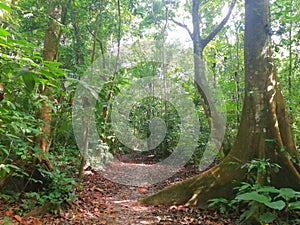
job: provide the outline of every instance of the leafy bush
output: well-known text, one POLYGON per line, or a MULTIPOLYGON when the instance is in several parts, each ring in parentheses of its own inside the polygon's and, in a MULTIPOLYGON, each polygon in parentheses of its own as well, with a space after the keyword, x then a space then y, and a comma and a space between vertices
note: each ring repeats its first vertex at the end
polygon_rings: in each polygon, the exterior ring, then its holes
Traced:
POLYGON ((91 166, 96 168, 97 169, 101 170, 101 169, 105 168, 106 164, 112 161, 113 160, 113 156, 112 153, 109 152, 109 145, 101 140, 100 139, 95 149, 89 149, 89 158, 88 160, 91 166))
POLYGON ((255 159, 241 167, 247 169, 247 174, 248 182, 242 182, 240 186, 236 188, 237 192, 234 199, 230 199, 218 198, 210 200, 209 207, 219 208, 220 213, 224 213, 230 210, 240 213, 240 221, 243 223, 247 223, 254 220, 257 222, 266 224, 276 222, 280 224, 287 224, 300 222, 298 218, 300 210, 300 192, 294 190, 290 188, 278 188, 268 185, 263 185, 256 181, 257 176, 265 176, 267 183, 271 183, 269 175, 272 169, 277 169, 280 167, 276 164, 272 163, 267 159, 255 159))
POLYGON ((270 223, 276 220, 280 221, 281 217, 285 217, 286 220, 293 220, 297 218, 297 211, 299 214, 300 206, 300 193, 290 188, 282 188, 278 189, 274 187, 270 186, 262 186, 258 184, 251 185, 245 182, 240 188, 234 200, 234 204, 246 204, 246 210, 241 214, 240 219, 243 221, 247 221, 255 214, 257 209, 263 204, 263 210, 262 214, 258 215, 259 221, 266 223, 270 223))

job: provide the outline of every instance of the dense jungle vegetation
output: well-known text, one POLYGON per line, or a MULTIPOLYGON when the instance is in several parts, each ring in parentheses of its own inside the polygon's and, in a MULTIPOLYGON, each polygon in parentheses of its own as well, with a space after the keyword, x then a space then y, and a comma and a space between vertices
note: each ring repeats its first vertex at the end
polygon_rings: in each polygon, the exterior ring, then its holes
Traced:
MULTIPOLYGON (((234 0, 230 1, 192 0, 52 0, 0 0, 0 202, 0 224, 78 224, 105 224, 119 224, 115 219, 114 210, 118 212, 120 224, 135 224, 129 221, 128 216, 134 221, 138 215, 117 211, 119 206, 111 205, 112 209, 102 212, 78 211, 79 199, 89 205, 89 194, 99 190, 103 195, 102 199, 115 194, 116 199, 123 198, 134 189, 139 194, 132 194, 136 204, 147 207, 155 205, 181 210, 180 206, 196 209, 209 209, 206 214, 216 213, 219 219, 214 224, 233 224, 237 222, 248 224, 299 224, 300 206, 300 111, 299 107, 300 63, 300 2, 293 0, 234 0), (60 215, 66 223, 50 222, 56 215, 60 215), (83 220, 84 216, 97 215, 96 219, 83 220), (177 173, 178 179, 167 180, 177 173), (124 195, 114 193, 119 188, 124 195), (188 175, 188 167, 194 171, 188 175)), ((152 220, 145 224, 209 224, 199 211, 170 216, 171 220, 163 216, 171 212, 160 209, 159 221, 152 220)), ((214 219, 207 217, 213 225, 214 219)), ((148 218, 145 212, 142 219, 148 218)), ((130 211, 136 206, 130 205, 130 211)))

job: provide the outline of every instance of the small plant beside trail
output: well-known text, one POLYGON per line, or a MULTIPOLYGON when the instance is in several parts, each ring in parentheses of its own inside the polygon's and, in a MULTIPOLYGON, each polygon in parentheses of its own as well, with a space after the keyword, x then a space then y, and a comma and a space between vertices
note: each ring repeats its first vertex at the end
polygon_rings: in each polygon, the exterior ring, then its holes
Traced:
POLYGON ((240 186, 236 187, 237 193, 233 199, 217 198, 210 200, 210 207, 218 208, 220 213, 224 214, 234 210, 237 214, 240 214, 240 223, 245 224, 299 224, 300 206, 300 192, 294 190, 290 188, 277 188, 269 185, 271 181, 269 174, 279 169, 279 165, 272 163, 267 159, 255 159, 241 166, 247 171, 246 181, 242 182, 240 186), (264 184, 259 178, 265 177, 264 184))

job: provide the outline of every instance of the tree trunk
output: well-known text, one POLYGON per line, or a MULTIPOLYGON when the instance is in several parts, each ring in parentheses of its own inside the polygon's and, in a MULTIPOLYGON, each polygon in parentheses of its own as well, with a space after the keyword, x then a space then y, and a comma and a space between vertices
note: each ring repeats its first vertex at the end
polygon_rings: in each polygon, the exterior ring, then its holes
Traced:
POLYGON ((293 138, 288 115, 285 106, 283 97, 280 89, 275 67, 271 54, 269 29, 270 25, 269 4, 268 0, 246 0, 245 11, 245 39, 244 46, 245 56, 244 60, 245 68, 245 91, 244 106, 239 131, 232 149, 222 162, 218 165, 205 172, 184 181, 171 186, 151 196, 142 199, 140 203, 147 204, 164 204, 168 205, 175 204, 197 205, 199 207, 206 207, 209 199, 221 197, 229 198, 234 195, 233 187, 240 183, 244 179, 245 174, 241 167, 244 163, 256 158, 270 158, 271 162, 279 164, 282 168, 277 172, 272 174, 271 183, 277 187, 290 187, 300 191, 300 175, 292 161, 291 156, 296 163, 300 162, 293 138))
POLYGON ((192 17, 193 31, 192 33, 186 25, 181 23, 174 20, 171 20, 176 24, 187 30, 193 42, 194 58, 194 75, 195 85, 198 91, 202 98, 201 104, 203 108, 213 135, 212 135, 215 141, 216 146, 222 151, 222 139, 225 133, 225 129, 223 124, 223 120, 221 116, 218 112, 214 101, 213 96, 209 88, 208 81, 205 75, 205 71, 203 61, 203 53, 204 49, 207 45, 222 29, 227 22, 231 14, 237 0, 232 0, 228 12, 221 22, 220 22, 206 38, 203 38, 200 31, 200 22, 201 24, 199 13, 200 5, 203 3, 202 0, 192 0, 192 17))
POLYGON ((76 65, 80 65, 79 66, 84 64, 84 57, 82 49, 84 48, 83 44, 84 44, 82 41, 80 29, 78 21, 78 12, 79 11, 75 10, 73 12, 73 24, 75 40, 75 47, 76 61, 76 65))
MULTIPOLYGON (((61 18, 61 7, 57 5, 50 1, 49 5, 48 12, 50 20, 49 25, 45 33, 44 46, 43 57, 45 61, 56 61, 57 57, 59 41, 60 41, 61 31, 60 26, 58 22, 61 18)), ((40 149, 45 153, 49 152, 50 142, 51 129, 52 111, 52 107, 46 100, 42 101, 42 106, 40 111, 38 117, 44 124, 39 127, 41 134, 37 138, 37 144, 40 149)), ((50 102, 53 100, 51 91, 47 85, 40 86, 40 94, 46 96, 50 102)), ((38 157, 39 162, 43 164, 44 167, 50 170, 53 168, 48 158, 44 155, 38 157)))
POLYGON ((4 84, 2 83, 0 83, 0 100, 1 102, 4 98, 4 84))
POLYGON ((194 79, 196 83, 197 90, 203 99, 201 102, 211 130, 212 135, 216 143, 215 143, 218 149, 221 149, 222 142, 225 132, 224 122, 216 107, 215 101, 211 91, 209 88, 209 84, 206 75, 205 67, 203 61, 203 53, 204 49, 207 45, 222 29, 227 22, 230 16, 236 2, 236 0, 233 0, 230 6, 229 10, 227 14, 217 27, 203 40, 200 30, 199 8, 202 2, 201 0, 193 0, 192 5, 192 14, 193 32, 191 36, 193 42, 194 58, 194 79))

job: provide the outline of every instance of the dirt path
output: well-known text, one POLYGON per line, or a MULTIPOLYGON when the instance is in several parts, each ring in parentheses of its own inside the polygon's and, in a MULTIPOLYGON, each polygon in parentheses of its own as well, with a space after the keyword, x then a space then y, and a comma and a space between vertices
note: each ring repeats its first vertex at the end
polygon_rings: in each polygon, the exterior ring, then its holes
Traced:
MULTIPOLYGON (((41 217, 35 218, 23 218, 19 216, 14 212, 6 216, 16 222, 13 224, 27 225, 31 224, 36 225, 101 225, 132 225, 155 224, 161 225, 168 224, 203 224, 207 225, 212 224, 236 224, 234 221, 219 215, 213 211, 203 211, 193 208, 189 208, 181 206, 163 207, 165 206, 153 206, 147 207, 137 204, 137 201, 143 197, 155 192, 172 183, 180 181, 197 173, 198 172, 190 165, 184 168, 170 178, 154 185, 150 185, 141 187, 129 186, 113 182, 105 178, 102 173, 91 170, 86 171, 77 189, 78 197, 71 206, 67 206, 59 213, 55 215, 51 214, 47 214, 41 217)), ((145 164, 131 164, 136 170, 142 170, 145 164)), ((122 170, 123 164, 119 162, 119 165, 115 165, 114 169, 122 170)), ((127 168, 130 164, 126 164, 127 168)))
POLYGON ((82 224, 86 225, 91 224, 128 225, 159 224, 203 224, 207 225, 212 224, 234 224, 228 219, 222 218, 214 212, 202 211, 195 209, 178 206, 167 207, 161 206, 153 206, 147 207, 137 204, 137 201, 143 197, 155 192, 171 183, 176 182, 193 175, 197 172, 192 166, 188 166, 169 179, 157 184, 146 187, 135 187, 118 184, 104 178, 102 174, 94 171, 87 171, 82 181, 83 186, 79 192, 79 196, 71 208, 59 214, 53 220, 53 215, 44 216, 40 221, 44 224, 82 224))

